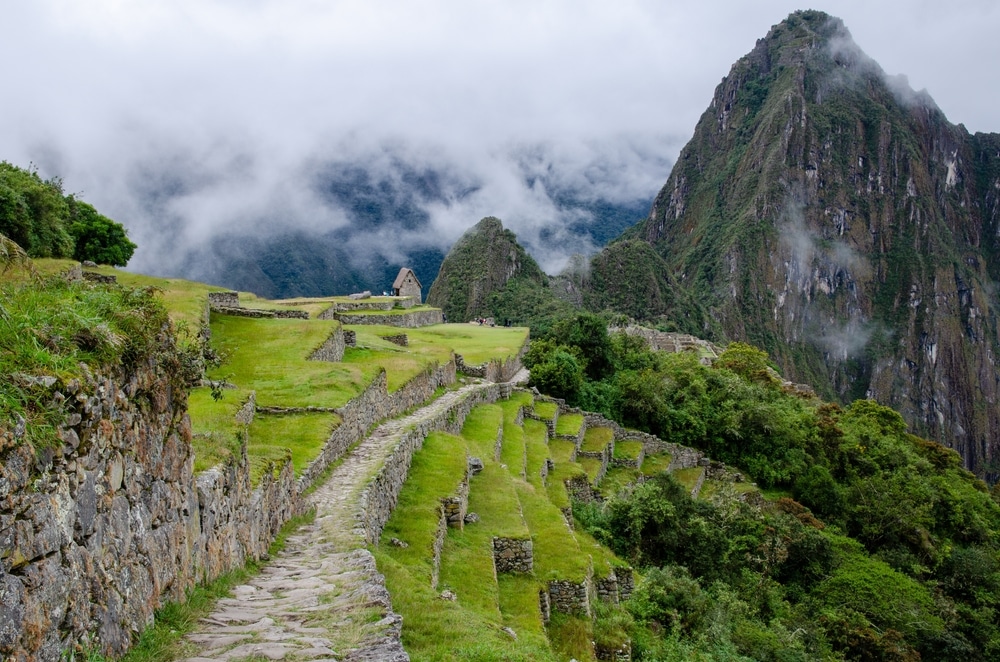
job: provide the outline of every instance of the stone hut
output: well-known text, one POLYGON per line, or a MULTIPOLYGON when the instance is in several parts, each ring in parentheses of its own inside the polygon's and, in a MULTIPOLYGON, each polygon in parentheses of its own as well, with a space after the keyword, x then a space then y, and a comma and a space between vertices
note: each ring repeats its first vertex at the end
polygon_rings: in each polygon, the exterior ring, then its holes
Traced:
POLYGON ((392 296, 407 296, 414 297, 417 304, 422 303, 421 292, 421 285, 414 272, 411 268, 402 267, 392 285, 392 296))

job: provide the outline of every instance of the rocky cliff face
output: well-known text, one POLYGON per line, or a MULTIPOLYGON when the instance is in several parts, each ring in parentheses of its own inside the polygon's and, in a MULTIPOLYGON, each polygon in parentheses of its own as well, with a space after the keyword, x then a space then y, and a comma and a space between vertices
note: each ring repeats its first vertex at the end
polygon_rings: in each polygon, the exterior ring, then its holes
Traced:
POLYGON ((890 78, 856 46, 841 21, 819 12, 797 12, 775 27, 723 79, 646 220, 628 231, 625 238, 643 240, 654 246, 680 287, 705 302, 729 339, 745 339, 766 349, 790 378, 812 383, 825 395, 847 400, 868 396, 900 410, 916 432, 956 448, 970 468, 986 475, 995 472, 1000 436, 997 300, 994 282, 1000 275, 1000 216, 1000 135, 969 134, 963 127, 950 124, 926 93, 914 93, 902 78, 890 78))

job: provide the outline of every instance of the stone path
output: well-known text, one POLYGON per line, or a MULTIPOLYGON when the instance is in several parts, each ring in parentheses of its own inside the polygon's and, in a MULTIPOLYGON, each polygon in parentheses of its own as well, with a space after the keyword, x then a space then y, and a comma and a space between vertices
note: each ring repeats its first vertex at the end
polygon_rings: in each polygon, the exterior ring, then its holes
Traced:
POLYGON ((389 596, 373 557, 355 531, 359 495, 399 439, 401 431, 442 411, 486 385, 478 382, 446 394, 408 416, 383 423, 362 441, 306 501, 317 509, 315 521, 290 536, 283 551, 247 584, 235 588, 233 597, 219 600, 215 609, 186 640, 194 654, 183 662, 208 662, 244 660, 286 660, 290 662, 317 662, 322 660, 403 662, 410 660, 400 643, 401 618, 392 611, 389 596))

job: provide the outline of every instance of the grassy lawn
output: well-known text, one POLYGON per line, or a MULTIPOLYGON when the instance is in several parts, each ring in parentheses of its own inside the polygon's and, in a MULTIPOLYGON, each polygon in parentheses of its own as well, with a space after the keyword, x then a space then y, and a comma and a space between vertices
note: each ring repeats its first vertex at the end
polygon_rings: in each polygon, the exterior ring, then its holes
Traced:
POLYGON ((464 608, 473 611, 492 622, 499 622, 501 618, 497 583, 493 580, 494 572, 492 549, 492 530, 481 521, 466 526, 462 529, 449 529, 442 551, 439 580, 439 590, 452 590, 464 608))
POLYGON ((527 659, 540 661, 557 660, 551 650, 542 619, 538 595, 543 585, 533 577, 523 575, 503 574, 498 579, 499 603, 504 625, 514 630, 523 651, 528 655, 527 659))
POLYGON ((614 458, 633 460, 637 460, 642 452, 643 448, 642 442, 636 441, 621 441, 616 443, 613 454, 614 458))
POLYGON ((543 487, 541 475, 541 470, 549 457, 549 446, 547 442, 547 428, 543 423, 530 419, 525 419, 523 427, 526 450, 526 473, 528 481, 538 489, 543 487))
POLYGON ((566 463, 570 463, 575 451, 575 443, 571 441, 559 439, 552 439, 549 443, 550 455, 553 461, 558 465, 566 463))
POLYGON ((240 441, 237 436, 241 427, 235 422, 235 415, 247 397, 248 391, 244 389, 225 389, 221 401, 213 400, 209 387, 199 387, 192 390, 189 395, 188 404, 191 417, 193 435, 191 445, 195 456, 194 463, 194 472, 198 473, 224 463, 240 448, 240 441))
POLYGON ((512 475, 521 476, 525 471, 526 456, 525 449, 525 435, 522 427, 514 423, 514 417, 516 409, 513 413, 507 401, 501 405, 504 410, 503 431, 503 436, 501 450, 501 462, 507 466, 512 475))
POLYGON ((579 662, 589 662, 594 660, 592 621, 588 617, 574 616, 553 612, 547 629, 552 647, 561 660, 575 659, 579 662))
POLYGON ((446 347, 463 356, 466 363, 473 365, 484 363, 494 358, 503 360, 518 353, 528 337, 528 327, 492 327, 464 324, 453 324, 449 323, 407 330, 411 343, 418 341, 446 347))
POLYGON ((307 406, 340 407, 371 383, 381 366, 374 362, 339 363, 307 360, 308 355, 328 338, 339 323, 332 321, 288 319, 260 319, 221 315, 212 313, 213 342, 227 357, 226 364, 209 372, 212 379, 226 379, 241 388, 256 390, 258 404, 276 406, 307 406))
POLYGON ((252 479, 256 482, 262 474, 268 462, 279 462, 289 454, 292 460, 296 476, 300 476, 302 472, 318 455, 333 429, 341 422, 337 414, 325 413, 302 413, 285 415, 269 415, 257 414, 249 429, 248 453, 252 463, 252 479))
POLYGON ((601 452, 613 441, 614 433, 612 429, 604 427, 591 427, 586 430, 580 450, 591 452, 601 452))
POLYGON ((551 420, 555 418, 557 414, 558 408, 557 404, 553 402, 543 401, 534 403, 533 413, 540 418, 544 420, 551 420))
POLYGON ((576 539, 568 528, 560 510, 550 502, 545 493, 536 491, 535 487, 523 481, 514 481, 525 521, 530 531, 533 545, 534 567, 535 576, 543 580, 559 579, 580 582, 585 579, 589 565, 589 558, 580 552, 576 539))
POLYGON ((566 480, 574 477, 586 475, 583 469, 579 464, 567 462, 557 462, 554 469, 550 472, 548 482, 546 488, 546 492, 551 502, 557 507, 561 509, 570 507, 570 499, 565 484, 566 480))
POLYGON ((648 476, 655 475, 663 471, 666 471, 670 464, 672 458, 670 454, 663 453, 645 456, 641 469, 642 474, 648 476))
POLYGON ((556 435, 566 435, 573 436, 577 435, 584 421, 584 417, 579 414, 564 414, 558 419, 555 430, 556 435))

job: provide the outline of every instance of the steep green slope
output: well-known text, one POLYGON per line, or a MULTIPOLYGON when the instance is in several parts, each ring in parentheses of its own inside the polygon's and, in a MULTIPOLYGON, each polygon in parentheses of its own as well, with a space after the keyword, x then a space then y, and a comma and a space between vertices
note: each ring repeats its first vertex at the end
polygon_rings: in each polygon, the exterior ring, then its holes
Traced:
POLYGON ((501 221, 494 217, 486 217, 464 234, 447 255, 426 299, 428 304, 442 309, 450 321, 466 321, 482 317, 493 317, 499 325, 508 321, 516 325, 537 325, 568 309, 569 305, 555 298, 548 286, 548 279, 531 256, 517 243, 514 233, 503 228, 501 221))
MULTIPOLYGON (((997 304, 992 281, 999 275, 997 198, 1000 187, 1000 136, 969 133, 949 123, 926 93, 914 93, 902 79, 889 77, 854 44, 841 20, 805 10, 776 25, 723 79, 646 220, 625 233, 624 240, 643 240, 654 246, 677 282, 706 305, 728 338, 746 340, 766 349, 790 378, 814 384, 825 396, 847 401, 868 395, 901 411, 917 432, 955 447, 968 465, 982 473, 992 472, 1000 427, 997 304)), ((599 289, 592 297, 608 296, 608 289, 599 289)))

